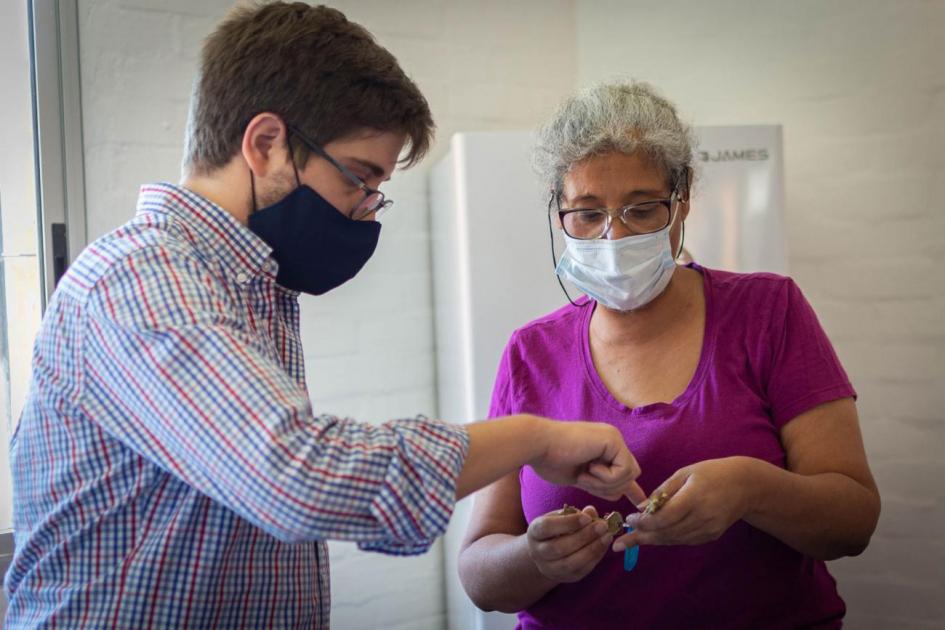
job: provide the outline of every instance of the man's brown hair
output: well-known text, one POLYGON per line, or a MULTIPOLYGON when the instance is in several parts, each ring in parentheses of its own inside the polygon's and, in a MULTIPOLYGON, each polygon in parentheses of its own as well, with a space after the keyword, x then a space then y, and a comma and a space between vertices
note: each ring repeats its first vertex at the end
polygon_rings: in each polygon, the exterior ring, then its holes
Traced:
MULTIPOLYGON (((428 103, 412 80, 403 71, 392 54, 376 43, 370 33, 335 9, 301 3, 277 2, 235 9, 207 38, 203 47, 199 72, 195 82, 187 128, 184 169, 193 174, 206 174, 225 165, 239 150, 247 123, 260 112, 273 112, 321 145, 364 129, 402 133, 407 135, 409 148, 402 161, 407 167, 419 161, 431 145, 434 126, 428 103)), ((309 154, 301 142, 292 142, 298 164, 304 164, 309 154)))

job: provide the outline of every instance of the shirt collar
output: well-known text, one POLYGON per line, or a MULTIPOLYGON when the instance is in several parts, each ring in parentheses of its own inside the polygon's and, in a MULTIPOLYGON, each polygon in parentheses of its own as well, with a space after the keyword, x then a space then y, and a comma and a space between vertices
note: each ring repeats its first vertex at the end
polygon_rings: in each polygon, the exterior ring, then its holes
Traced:
POLYGON ((184 222, 189 232, 199 238, 213 255, 229 266, 237 275, 248 274, 251 278, 263 272, 275 278, 278 266, 271 257, 272 249, 267 243, 220 206, 190 190, 173 184, 162 182, 141 186, 137 204, 137 214, 159 212, 172 215, 184 222))

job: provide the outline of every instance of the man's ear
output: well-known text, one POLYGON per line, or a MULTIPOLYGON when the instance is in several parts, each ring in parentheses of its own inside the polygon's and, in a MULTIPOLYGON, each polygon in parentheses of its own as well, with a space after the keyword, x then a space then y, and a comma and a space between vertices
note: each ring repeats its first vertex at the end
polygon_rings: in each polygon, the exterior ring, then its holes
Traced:
POLYGON ((288 158, 287 131, 284 121, 276 114, 269 112, 263 112, 253 117, 247 126, 244 133, 240 152, 255 176, 259 177, 267 175, 270 171, 283 165, 288 158))

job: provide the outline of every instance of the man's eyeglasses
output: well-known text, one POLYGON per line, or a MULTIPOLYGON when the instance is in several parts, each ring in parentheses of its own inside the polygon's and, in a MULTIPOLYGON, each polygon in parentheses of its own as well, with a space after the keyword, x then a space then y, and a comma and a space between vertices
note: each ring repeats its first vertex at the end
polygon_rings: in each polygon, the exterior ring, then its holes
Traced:
POLYGON ((331 156, 319 145, 305 136, 298 128, 288 124, 289 131, 296 136, 313 152, 326 160, 331 164, 346 178, 364 193, 364 198, 357 204, 350 217, 355 220, 361 220, 375 212, 375 218, 379 217, 387 211, 393 204, 393 200, 388 200, 382 192, 368 187, 364 181, 350 170, 331 156))

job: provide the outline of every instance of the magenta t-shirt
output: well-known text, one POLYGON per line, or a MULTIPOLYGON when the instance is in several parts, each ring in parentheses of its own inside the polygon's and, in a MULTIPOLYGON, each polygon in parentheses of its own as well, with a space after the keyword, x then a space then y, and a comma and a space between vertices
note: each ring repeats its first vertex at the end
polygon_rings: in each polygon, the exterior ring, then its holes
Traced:
MULTIPOLYGON (((582 297, 578 307, 568 305, 515 331, 501 359, 490 412, 492 417, 526 412, 562 420, 580 419, 611 424, 620 430, 643 470, 639 482, 648 493, 680 468, 704 460, 738 455, 751 456, 784 468, 785 457, 778 430, 795 417, 821 403, 856 395, 811 307, 793 280, 771 274, 736 274, 690 265, 704 277, 706 320, 701 358, 689 386, 676 400, 629 409, 610 395, 593 366, 587 333, 595 304, 582 297)), ((715 542, 697 546, 643 546, 633 572, 624 572, 621 553, 609 552, 589 575, 577 583, 559 585, 518 616, 520 629, 643 628, 839 628, 846 608, 824 563, 805 556, 741 520, 715 542)), ((527 521, 568 504, 577 506, 594 505, 601 514, 616 509, 626 514, 633 509, 628 500, 612 503, 572 488, 562 488, 541 480, 529 466, 520 471, 522 505, 527 521)))

